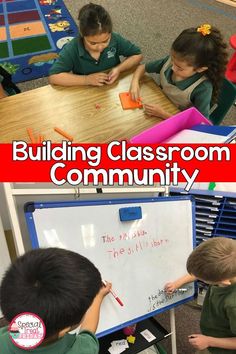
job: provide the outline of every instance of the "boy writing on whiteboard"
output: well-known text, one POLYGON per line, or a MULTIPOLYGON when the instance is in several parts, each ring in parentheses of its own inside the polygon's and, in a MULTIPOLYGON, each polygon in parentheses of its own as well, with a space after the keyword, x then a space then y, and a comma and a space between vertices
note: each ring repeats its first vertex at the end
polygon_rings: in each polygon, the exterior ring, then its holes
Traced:
POLYGON ((187 266, 188 274, 172 282, 166 284, 165 289, 167 293, 171 293, 183 285, 198 279, 203 281, 209 285, 204 301, 201 315, 200 326, 202 334, 193 334, 189 336, 189 342, 199 353, 210 354, 236 354, 236 240, 221 237, 217 237, 201 243, 190 255, 187 261, 187 266))
MULTIPOLYGON (((97 328, 99 318, 100 306, 104 297, 111 290, 111 284, 102 285, 101 275, 96 267, 86 258, 77 253, 62 249, 56 248, 44 248, 30 251, 17 259, 10 267, 3 278, 0 290, 0 305, 4 316, 9 323, 18 315, 25 312, 29 312, 38 315, 44 322, 46 329, 46 335, 44 340, 41 345, 34 349, 34 353, 54 354, 97 354, 99 350, 98 341, 94 334, 97 328), (78 335, 67 333, 80 325, 80 331, 78 335)), ((5 354, 18 354, 26 351, 19 348, 11 341, 7 327, 0 328, 0 344, 1 352, 5 354)))

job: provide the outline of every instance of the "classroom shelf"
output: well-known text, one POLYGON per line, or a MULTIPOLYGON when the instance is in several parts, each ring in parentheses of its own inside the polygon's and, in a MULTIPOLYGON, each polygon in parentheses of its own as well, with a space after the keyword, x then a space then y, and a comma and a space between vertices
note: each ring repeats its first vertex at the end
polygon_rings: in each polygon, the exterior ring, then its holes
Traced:
MULTIPOLYGON (((138 353, 144 350, 162 340, 168 334, 167 330, 162 327, 155 318, 152 317, 139 322, 137 325, 136 330, 134 335, 136 339, 134 344, 129 344, 129 347, 125 351, 126 354, 133 354, 138 353), (139 333, 147 329, 157 338, 149 342, 139 333)), ((109 353, 108 350, 111 346, 111 342, 117 340, 126 339, 127 336, 124 334, 122 330, 119 330, 103 337, 99 338, 100 348, 99 354, 104 354, 109 353)))
POLYGON ((195 217, 196 227, 196 233, 197 245, 203 240, 213 237, 219 237, 221 236, 236 239, 236 193, 222 192, 203 190, 193 190, 192 189, 190 193, 186 193, 183 189, 177 188, 171 188, 170 195, 174 195, 178 196, 182 194, 189 194, 194 196, 196 205, 195 217))

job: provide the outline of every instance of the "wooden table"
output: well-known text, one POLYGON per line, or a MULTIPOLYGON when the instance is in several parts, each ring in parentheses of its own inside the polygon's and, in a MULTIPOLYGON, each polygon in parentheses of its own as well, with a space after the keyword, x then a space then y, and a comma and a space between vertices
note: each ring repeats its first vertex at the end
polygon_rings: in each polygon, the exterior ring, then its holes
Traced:
MULTIPOLYGON (((26 129, 31 127, 35 136, 43 135, 45 139, 54 142, 60 142, 64 138, 54 131, 54 127, 59 127, 70 135, 74 137, 74 142, 90 142, 105 143, 115 140, 128 139, 142 131, 152 126, 160 121, 158 118, 146 116, 142 109, 128 110, 123 110, 119 98, 119 93, 124 92, 129 90, 132 74, 130 73, 120 77, 119 81, 110 86, 96 87, 76 87, 68 88, 56 86, 53 87, 49 85, 9 97, 0 100, 0 142, 12 142, 12 140, 23 140, 30 142, 26 129), (97 104, 101 108, 96 108, 97 104)), ((170 112, 174 114, 179 111, 164 95, 152 78, 145 76, 142 81, 141 93, 143 100, 147 103, 159 103, 170 112)))

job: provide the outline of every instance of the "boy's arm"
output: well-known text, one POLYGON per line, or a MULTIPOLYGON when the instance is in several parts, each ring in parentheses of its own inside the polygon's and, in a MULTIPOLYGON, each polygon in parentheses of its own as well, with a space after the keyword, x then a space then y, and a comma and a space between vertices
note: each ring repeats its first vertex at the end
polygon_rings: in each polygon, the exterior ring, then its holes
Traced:
POLYGON ((172 293, 177 289, 184 285, 185 284, 195 281, 197 278, 193 275, 187 273, 182 277, 181 277, 176 280, 172 282, 167 283, 164 288, 166 292, 171 294, 172 293))
POLYGON ((200 334, 193 334, 189 336, 189 343, 195 348, 199 350, 203 350, 208 348, 209 347, 214 347, 219 348, 232 350, 236 349, 236 339, 235 337, 225 338, 219 338, 207 336, 200 334))
POLYGON ((106 286, 102 287, 99 292, 94 299, 92 304, 87 311, 81 324, 80 330, 87 330, 93 333, 95 333, 96 332, 99 320, 100 310, 101 304, 104 298, 109 292, 111 288, 111 283, 106 282, 106 286))
POLYGON ((236 349, 236 338, 234 337, 228 338, 224 338, 208 337, 209 345, 207 346, 212 347, 213 347, 225 349, 236 349))

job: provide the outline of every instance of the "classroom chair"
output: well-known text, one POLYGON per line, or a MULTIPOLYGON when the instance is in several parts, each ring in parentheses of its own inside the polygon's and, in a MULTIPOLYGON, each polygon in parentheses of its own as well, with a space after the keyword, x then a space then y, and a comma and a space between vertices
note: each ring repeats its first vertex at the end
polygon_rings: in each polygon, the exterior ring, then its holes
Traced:
POLYGON ((233 105, 236 98, 236 85, 235 85, 231 82, 225 78, 224 77, 223 84, 220 91, 216 109, 210 114, 209 118, 211 122, 215 125, 219 125, 223 120, 226 114, 231 107, 233 105))
POLYGON ((21 92, 19 88, 18 88, 12 80, 12 75, 8 72, 0 65, 0 74, 3 78, 2 85, 5 91, 10 95, 16 94, 21 92))

